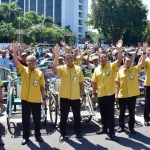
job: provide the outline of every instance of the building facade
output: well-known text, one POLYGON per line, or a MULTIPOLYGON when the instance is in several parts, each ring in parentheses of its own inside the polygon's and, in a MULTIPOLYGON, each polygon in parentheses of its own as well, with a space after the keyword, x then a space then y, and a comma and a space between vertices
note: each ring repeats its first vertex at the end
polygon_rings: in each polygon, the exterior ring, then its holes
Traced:
MULTIPOLYGON (((76 42, 77 44, 80 40, 81 39, 85 37, 85 34, 87 30, 87 28, 84 22, 86 19, 87 21, 88 5, 88 0, 18 0, 17 4, 22 8, 24 12, 34 11, 39 15, 44 15, 44 17, 50 16, 53 18, 53 22, 59 25, 63 28, 66 26, 70 26, 70 29, 74 32, 76 33, 76 42)), ((0 4, 2 2, 10 2, 15 0, 0 0, 0 4)))

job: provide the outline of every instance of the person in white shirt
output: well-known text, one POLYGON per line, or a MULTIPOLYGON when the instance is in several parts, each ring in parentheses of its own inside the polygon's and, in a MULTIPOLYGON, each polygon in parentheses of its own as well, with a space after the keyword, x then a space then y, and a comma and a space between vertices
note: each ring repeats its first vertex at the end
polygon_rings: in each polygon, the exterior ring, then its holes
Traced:
POLYGON ((93 64, 91 63, 89 63, 89 58, 91 54, 91 51, 88 51, 87 54, 88 56, 86 60, 86 64, 90 69, 90 71, 91 75, 92 75, 95 69, 99 64, 99 57, 95 55, 92 56, 92 60, 93 64))
POLYGON ((9 69, 9 56, 7 56, 6 51, 7 50, 2 50, 2 55, 0 57, 0 67, 3 67, 9 69))

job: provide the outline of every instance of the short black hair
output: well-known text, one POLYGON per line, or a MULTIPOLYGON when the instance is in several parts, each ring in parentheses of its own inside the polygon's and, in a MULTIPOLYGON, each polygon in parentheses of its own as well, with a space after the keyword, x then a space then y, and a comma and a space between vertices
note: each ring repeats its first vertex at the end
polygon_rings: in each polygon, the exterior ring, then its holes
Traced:
POLYGON ((124 57, 124 62, 127 58, 132 60, 132 56, 128 55, 124 57))
POLYGON ((64 59, 66 56, 67 55, 73 55, 72 52, 66 52, 64 55, 64 59))

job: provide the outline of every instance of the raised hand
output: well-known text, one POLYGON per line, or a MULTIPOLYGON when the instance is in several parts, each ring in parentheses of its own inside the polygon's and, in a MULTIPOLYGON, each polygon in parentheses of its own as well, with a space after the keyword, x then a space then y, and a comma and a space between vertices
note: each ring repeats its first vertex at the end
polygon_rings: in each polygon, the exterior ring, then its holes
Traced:
POLYGON ((148 44, 149 43, 145 42, 143 44, 143 52, 145 52, 148 46, 148 44))
POLYGON ((90 56, 92 52, 90 51, 92 50, 88 50, 87 53, 88 56, 90 56))
POLYGON ((116 47, 119 49, 122 47, 123 43, 123 41, 122 40, 118 40, 116 47))
POLYGON ((18 42, 17 44, 17 40, 15 43, 15 41, 12 43, 11 44, 13 52, 14 53, 18 53, 19 47, 18 42))
POLYGON ((60 44, 64 46, 65 46, 65 42, 64 41, 60 41, 60 44))
POLYGON ((60 54, 60 48, 58 44, 56 44, 56 46, 54 48, 53 53, 55 57, 55 58, 59 58, 60 54))

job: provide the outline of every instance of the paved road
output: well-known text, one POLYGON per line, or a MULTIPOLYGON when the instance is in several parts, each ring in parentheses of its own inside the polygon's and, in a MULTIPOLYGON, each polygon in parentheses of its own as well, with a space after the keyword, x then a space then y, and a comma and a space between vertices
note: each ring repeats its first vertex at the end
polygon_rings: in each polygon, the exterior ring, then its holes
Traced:
MULTIPOLYGON (((132 150, 130 149, 139 150, 150 150, 150 127, 148 127, 142 126, 144 127, 135 126, 135 130, 137 131, 137 135, 133 135, 128 132, 128 130, 127 129, 125 133, 116 133, 120 140, 119 143, 114 142, 109 140, 108 136, 106 135, 97 135, 96 136, 95 131, 99 129, 99 124, 93 121, 89 123, 82 122, 82 133, 84 138, 83 142, 80 142, 75 139, 75 137, 72 132, 72 122, 68 122, 67 128, 68 134, 70 137, 67 141, 63 143, 59 143, 59 128, 54 128, 50 122, 49 119, 49 114, 48 117, 47 125, 45 127, 42 123, 42 128, 41 130, 42 136, 45 142, 44 143, 40 143, 36 142, 34 136, 33 137, 34 131, 33 123, 31 123, 31 135, 30 140, 28 144, 23 146, 21 144, 22 137, 21 124, 21 119, 19 119, 11 120, 11 127, 10 131, 13 133, 15 132, 16 137, 14 138, 13 139, 7 128, 6 117, 6 112, 3 112, 0 116, 0 122, 2 123, 3 136, 3 140, 4 140, 6 145, 4 147, 0 147, 0 150, 30 150, 28 149, 36 150, 40 149, 45 150, 95 150, 132 150)), ((143 123, 144 122, 143 117, 143 109, 140 107, 138 101, 137 103, 136 120, 140 121, 143 123)), ((116 130, 118 127, 118 117, 117 115, 115 120, 116 126, 116 130)), ((127 123, 127 118, 126 121, 127 123)))

